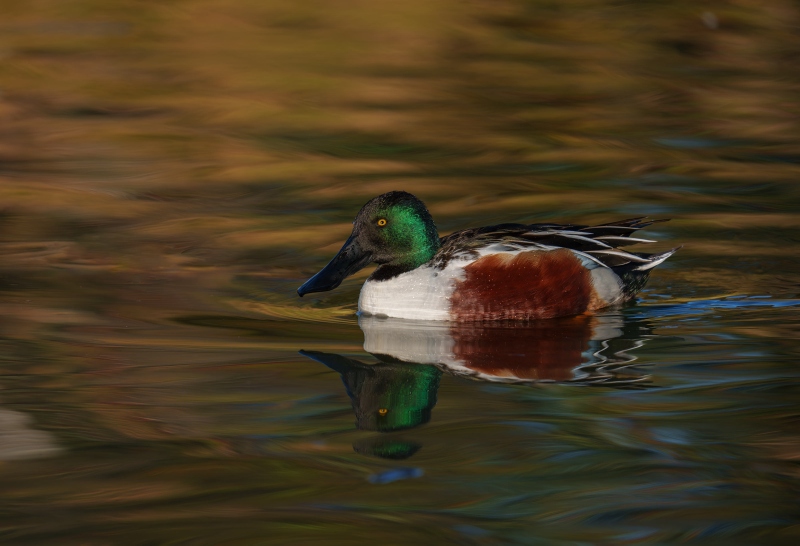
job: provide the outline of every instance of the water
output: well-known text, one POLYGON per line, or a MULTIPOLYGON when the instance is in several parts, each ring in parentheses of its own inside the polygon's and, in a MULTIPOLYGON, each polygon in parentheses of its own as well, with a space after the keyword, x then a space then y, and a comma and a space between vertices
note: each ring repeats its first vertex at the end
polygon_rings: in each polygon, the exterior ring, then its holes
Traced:
POLYGON ((0 306, 0 543, 17 545, 381 543, 536 544, 795 544, 800 536, 798 452, 799 207, 798 7, 779 0, 714 5, 580 1, 566 3, 494 2, 312 3, 214 0, 164 4, 86 0, 75 3, 25 3, 5 7, 0 36, 0 306), (664 250, 683 243, 683 249, 657 269, 637 304, 591 317, 496 327, 405 326, 356 318, 355 304, 366 270, 332 292, 299 299, 293 291, 337 251, 358 208, 371 197, 394 188, 414 192, 428 204, 441 232, 500 222, 603 222, 636 215, 673 218, 646 231, 664 250))

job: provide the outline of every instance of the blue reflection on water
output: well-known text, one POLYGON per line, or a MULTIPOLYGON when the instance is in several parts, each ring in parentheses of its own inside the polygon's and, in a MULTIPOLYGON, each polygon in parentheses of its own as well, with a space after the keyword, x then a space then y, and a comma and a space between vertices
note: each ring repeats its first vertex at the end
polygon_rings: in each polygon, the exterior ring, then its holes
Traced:
POLYGON ((770 296, 736 296, 729 298, 691 301, 678 304, 659 304, 651 305, 643 304, 638 306, 627 316, 631 318, 645 318, 666 317, 682 315, 696 315, 705 314, 718 309, 761 308, 765 307, 780 308, 800 306, 800 300, 769 300, 770 296))
POLYGON ((397 481, 407 479, 418 478, 424 475, 424 471, 420 468, 414 467, 406 467, 402 468, 396 468, 368 476, 368 482, 375 484, 386 484, 397 481))

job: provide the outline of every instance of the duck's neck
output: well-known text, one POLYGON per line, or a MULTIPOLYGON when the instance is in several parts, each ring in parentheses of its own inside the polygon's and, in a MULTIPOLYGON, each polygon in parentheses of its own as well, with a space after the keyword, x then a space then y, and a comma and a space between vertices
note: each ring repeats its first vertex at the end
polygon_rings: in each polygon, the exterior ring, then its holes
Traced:
POLYGON ((369 278, 369 280, 381 281, 390 279, 399 275, 413 270, 423 265, 431 260, 439 249, 441 245, 439 237, 435 227, 431 226, 431 229, 427 229, 414 237, 414 245, 415 251, 404 255, 388 263, 382 264, 377 268, 369 278))

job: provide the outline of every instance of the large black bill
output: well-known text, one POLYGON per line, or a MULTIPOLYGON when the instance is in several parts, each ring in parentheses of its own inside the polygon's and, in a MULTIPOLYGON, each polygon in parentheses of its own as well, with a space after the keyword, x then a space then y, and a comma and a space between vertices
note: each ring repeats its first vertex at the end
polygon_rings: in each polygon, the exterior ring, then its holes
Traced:
POLYGON ((355 236, 351 235, 337 254, 323 269, 303 284, 297 291, 300 297, 309 293, 327 291, 334 289, 339 286, 344 279, 371 263, 372 255, 361 247, 355 236))

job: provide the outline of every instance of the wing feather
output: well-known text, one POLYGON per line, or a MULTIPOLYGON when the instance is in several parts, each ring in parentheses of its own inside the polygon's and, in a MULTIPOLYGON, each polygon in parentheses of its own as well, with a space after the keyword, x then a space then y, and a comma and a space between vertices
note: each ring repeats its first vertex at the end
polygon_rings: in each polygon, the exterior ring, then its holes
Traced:
POLYGON ((660 254, 631 253, 619 248, 625 246, 652 243, 653 240, 630 237, 632 233, 666 219, 651 220, 645 217, 639 217, 593 226, 585 226, 570 224, 505 224, 461 230, 441 238, 441 248, 434 257, 433 262, 435 266, 442 268, 453 258, 476 257, 479 251, 491 247, 499 252, 512 250, 560 248, 567 248, 605 267, 615 268, 629 265, 638 271, 647 271, 667 259, 676 249, 660 254))

